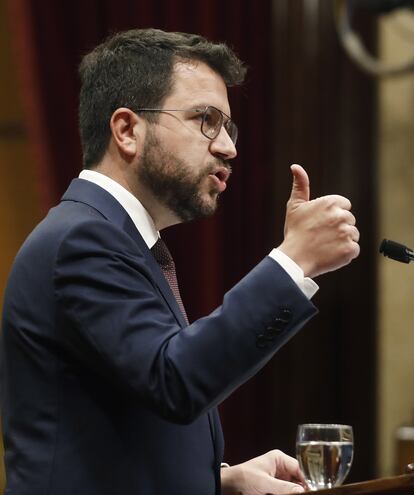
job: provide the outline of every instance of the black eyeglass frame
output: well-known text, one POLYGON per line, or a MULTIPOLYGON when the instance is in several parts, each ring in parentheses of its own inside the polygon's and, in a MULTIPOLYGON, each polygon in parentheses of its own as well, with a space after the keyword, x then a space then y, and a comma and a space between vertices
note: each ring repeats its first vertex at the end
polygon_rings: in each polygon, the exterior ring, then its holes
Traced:
POLYGON ((203 135, 210 140, 216 139, 220 132, 223 126, 235 146, 236 145, 238 136, 238 128, 234 121, 226 114, 219 109, 211 105, 201 108, 173 109, 140 108, 133 110, 137 112, 158 112, 162 113, 175 112, 189 112, 202 113, 202 120, 200 130, 203 135), (207 113, 209 109, 211 109, 220 114, 220 119, 218 122, 217 128, 209 126, 207 122, 207 113), (214 135, 210 135, 205 131, 205 126, 214 131, 214 135))

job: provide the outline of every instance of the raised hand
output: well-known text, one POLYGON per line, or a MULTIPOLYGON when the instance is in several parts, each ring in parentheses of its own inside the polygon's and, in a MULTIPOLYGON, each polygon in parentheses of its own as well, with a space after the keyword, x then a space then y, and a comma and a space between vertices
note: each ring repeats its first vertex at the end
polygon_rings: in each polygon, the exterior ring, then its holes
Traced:
POLYGON ((335 270, 346 265, 359 255, 360 249, 358 244, 359 238, 359 232, 355 225, 356 221, 354 215, 350 212, 352 203, 346 198, 339 195, 330 195, 310 200, 309 178, 305 170, 299 165, 292 165, 293 182, 291 195, 287 204, 284 234, 284 240, 279 248, 303 269, 305 276, 314 277, 323 273, 335 270))

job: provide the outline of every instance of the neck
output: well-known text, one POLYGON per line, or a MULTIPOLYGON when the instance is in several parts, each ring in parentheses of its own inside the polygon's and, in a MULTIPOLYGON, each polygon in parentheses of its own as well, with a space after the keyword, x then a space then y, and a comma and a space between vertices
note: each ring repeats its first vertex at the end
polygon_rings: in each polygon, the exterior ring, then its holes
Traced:
POLYGON ((157 230, 162 230, 168 227, 181 223, 181 220, 169 209, 162 204, 147 188, 137 181, 137 177, 136 174, 131 175, 125 172, 127 171, 119 168, 115 168, 112 164, 108 164, 103 162, 93 169, 118 183, 136 197, 140 201, 151 217, 157 230))
POLYGON ((150 215, 156 227, 159 231, 171 226, 181 223, 181 221, 171 210, 166 207, 146 188, 141 184, 133 184, 135 186, 128 189, 134 196, 138 198, 150 215))

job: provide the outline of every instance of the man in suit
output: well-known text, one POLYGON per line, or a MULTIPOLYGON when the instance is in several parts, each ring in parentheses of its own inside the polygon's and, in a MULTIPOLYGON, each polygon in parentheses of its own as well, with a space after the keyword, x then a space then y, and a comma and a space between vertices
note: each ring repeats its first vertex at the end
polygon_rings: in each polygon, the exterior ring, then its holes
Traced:
POLYGON ((231 118, 226 87, 243 82, 245 68, 227 46, 211 43, 199 36, 148 29, 117 33, 86 56, 81 64, 80 128, 84 154, 84 171, 71 184, 60 202, 32 232, 16 257, 5 294, 2 341, 2 408, 8 495, 138 495, 189 495, 286 493, 303 490, 303 478, 295 460, 276 450, 237 466, 222 467, 223 441, 216 406, 253 375, 317 312, 310 299, 318 286, 309 278, 345 265, 358 255, 358 233, 348 199, 336 195, 310 200, 307 174, 299 165, 292 166, 293 186, 286 213, 285 240, 224 296, 223 304, 208 316, 188 325, 173 273, 162 263, 169 255, 159 238, 159 231, 173 224, 212 215, 230 174, 229 161, 236 156, 237 128, 231 118))

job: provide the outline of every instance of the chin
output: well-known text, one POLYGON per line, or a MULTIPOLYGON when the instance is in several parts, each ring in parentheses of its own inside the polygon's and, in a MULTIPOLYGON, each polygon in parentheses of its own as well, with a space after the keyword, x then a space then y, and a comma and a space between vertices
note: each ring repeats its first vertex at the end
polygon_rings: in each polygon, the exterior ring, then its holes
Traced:
POLYGON ((219 194, 215 192, 216 193, 210 193, 203 202, 203 206, 205 210, 210 210, 214 213, 218 206, 218 200, 219 194))

